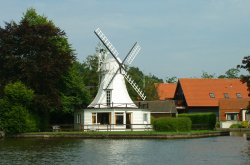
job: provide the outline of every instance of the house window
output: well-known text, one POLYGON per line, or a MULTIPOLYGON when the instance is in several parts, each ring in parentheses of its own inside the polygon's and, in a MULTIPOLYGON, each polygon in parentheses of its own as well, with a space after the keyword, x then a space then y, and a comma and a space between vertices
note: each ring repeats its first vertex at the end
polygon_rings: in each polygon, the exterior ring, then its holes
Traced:
POLYGON ((149 114, 145 113, 143 115, 143 122, 145 123, 146 122, 147 124, 148 120, 148 115, 149 114))
POLYGON ((210 98, 215 98, 215 94, 212 92, 210 93, 209 94, 210 98))
POLYGON ((229 94, 228 93, 224 93, 224 98, 228 99, 229 98, 229 94))
POLYGON ((111 104, 111 92, 112 91, 108 90, 106 92, 106 100, 107 106, 110 106, 111 104))
POLYGON ((125 123, 123 123, 124 119, 124 114, 119 112, 120 113, 116 112, 118 113, 115 113, 115 122, 117 125, 121 125, 125 123))
POLYGON ((104 124, 110 124, 110 113, 97 113, 97 123, 104 124))
POLYGON ((226 113, 226 120, 233 121, 237 121, 238 119, 238 113, 226 113))
POLYGON ((76 117, 76 122, 77 124, 81 123, 81 114, 77 114, 76 117))
POLYGON ((241 93, 236 93, 236 97, 238 98, 242 98, 242 97, 241 93))

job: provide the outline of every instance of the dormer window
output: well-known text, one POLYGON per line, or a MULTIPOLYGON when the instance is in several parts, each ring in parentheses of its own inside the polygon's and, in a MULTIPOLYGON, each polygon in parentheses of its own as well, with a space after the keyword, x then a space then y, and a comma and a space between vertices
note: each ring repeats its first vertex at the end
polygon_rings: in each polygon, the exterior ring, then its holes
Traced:
POLYGON ((229 94, 228 93, 224 93, 224 98, 228 99, 229 98, 229 94))
POLYGON ((236 93, 236 97, 238 98, 242 98, 242 97, 241 93, 236 93))
POLYGON ((212 92, 209 93, 210 98, 215 98, 215 94, 212 92))

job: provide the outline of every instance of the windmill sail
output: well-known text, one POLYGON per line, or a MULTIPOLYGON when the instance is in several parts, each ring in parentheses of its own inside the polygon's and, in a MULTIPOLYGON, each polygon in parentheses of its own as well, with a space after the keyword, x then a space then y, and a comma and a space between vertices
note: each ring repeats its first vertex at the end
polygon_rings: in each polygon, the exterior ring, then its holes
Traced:
POLYGON ((142 91, 131 78, 127 73, 125 68, 123 65, 124 62, 127 58, 127 63, 130 64, 131 64, 134 59, 139 52, 141 48, 137 43, 134 45, 130 51, 130 52, 126 57, 124 61, 122 63, 121 61, 118 57, 118 52, 101 30, 99 28, 94 31, 97 36, 108 50, 113 57, 116 61, 118 63, 119 67, 115 73, 115 74, 111 79, 109 83, 107 85, 105 89, 107 89, 120 69, 121 69, 124 74, 125 79, 128 81, 133 88, 138 94, 141 98, 143 100, 145 100, 146 97, 142 91))

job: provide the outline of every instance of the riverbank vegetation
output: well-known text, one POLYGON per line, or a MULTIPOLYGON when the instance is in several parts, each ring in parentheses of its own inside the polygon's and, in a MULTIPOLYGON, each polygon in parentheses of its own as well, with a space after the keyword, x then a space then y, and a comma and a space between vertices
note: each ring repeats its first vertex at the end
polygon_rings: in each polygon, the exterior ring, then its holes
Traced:
POLYGON ((193 128, 196 127, 198 127, 195 129, 199 129, 199 127, 200 127, 204 129, 208 129, 213 130, 215 128, 216 124, 216 114, 214 113, 190 113, 188 114, 179 114, 179 117, 185 117, 190 118, 190 119, 192 122, 193 128))
POLYGON ((163 117, 161 118, 155 119, 155 120, 152 124, 155 131, 160 131, 177 132, 187 132, 191 131, 191 127, 192 123, 190 119, 186 117, 171 118, 169 117, 163 117))

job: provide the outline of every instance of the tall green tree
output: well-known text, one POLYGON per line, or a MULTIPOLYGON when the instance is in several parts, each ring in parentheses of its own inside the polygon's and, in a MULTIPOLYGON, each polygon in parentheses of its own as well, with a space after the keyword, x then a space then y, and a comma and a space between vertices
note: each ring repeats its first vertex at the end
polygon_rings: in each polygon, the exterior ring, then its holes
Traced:
POLYGON ((62 110, 54 109, 51 113, 50 123, 58 124, 61 123, 73 123, 73 119, 74 111, 77 110, 85 108, 90 102, 90 94, 84 83, 83 70, 84 70, 83 65, 79 62, 75 61, 69 70, 67 74, 63 77, 63 81, 61 83, 61 91, 60 89, 61 94, 62 110))
MULTIPOLYGON (((75 59, 75 56, 71 47, 67 40, 65 32, 55 26, 53 22, 49 20, 44 16, 38 15, 35 10, 31 8, 26 11, 19 23, 11 22, 9 23, 5 23, 5 27, 0 27, 0 79, 1 89, 8 83, 13 81, 20 80, 35 91, 35 98, 36 108, 39 110, 43 110, 47 111, 53 108, 56 108, 61 106, 60 94, 59 87, 63 77, 67 72, 75 59)), ((0 90, 1 95, 4 91, 0 90)))
POLYGON ((98 66, 98 57, 95 53, 94 55, 89 55, 83 63, 82 66, 82 74, 84 82, 84 83, 88 89, 90 93, 91 98, 93 99, 97 93, 99 82, 100 81, 99 78, 98 66))

